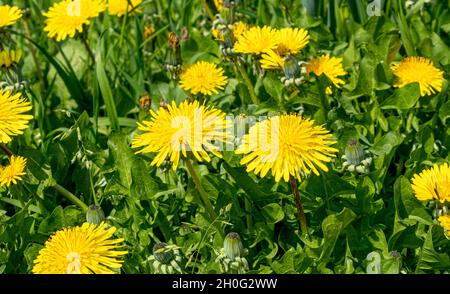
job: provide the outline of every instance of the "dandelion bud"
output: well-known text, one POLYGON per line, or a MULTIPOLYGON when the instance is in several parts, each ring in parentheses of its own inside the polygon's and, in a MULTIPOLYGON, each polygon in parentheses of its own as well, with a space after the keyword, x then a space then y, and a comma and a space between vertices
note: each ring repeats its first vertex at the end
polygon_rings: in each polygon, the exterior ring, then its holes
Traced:
POLYGON ((292 80, 298 78, 300 74, 301 70, 301 69, 297 60, 292 56, 288 55, 286 58, 285 56, 283 70, 285 76, 287 80, 292 80))
POLYGON ((350 139, 347 144, 345 151, 345 155, 341 157, 346 161, 343 163, 343 167, 347 169, 348 171, 352 172, 356 171, 358 173, 362 174, 367 173, 372 162, 372 157, 370 157, 370 153, 364 149, 362 145, 358 141, 354 139, 350 139))
POLYGON ((88 207, 88 210, 86 214, 86 221, 89 223, 98 225, 99 224, 106 219, 103 211, 101 207, 93 204, 88 207))
POLYGON ((140 97, 139 102, 139 104, 140 108, 146 111, 149 111, 151 106, 151 100, 148 93, 146 92, 140 97))
POLYGON ((357 165, 361 163, 361 162, 364 158, 364 151, 362 147, 357 140, 351 139, 350 139, 347 144, 345 151, 345 155, 347 160, 350 164, 357 165))
POLYGON ((154 262, 152 263, 155 273, 171 274, 176 273, 181 273, 183 272, 180 266, 181 260, 182 262, 182 257, 179 250, 177 246, 173 245, 169 245, 165 243, 159 243, 153 246, 153 254, 149 260, 154 262))
POLYGON ((175 33, 171 32, 168 35, 168 39, 169 49, 166 56, 165 65, 166 68, 171 75, 172 80, 173 79, 177 78, 181 70, 182 61, 181 56, 181 49, 179 39, 175 33))
POLYGON ((160 262, 168 265, 173 258, 174 257, 173 252, 169 250, 165 250, 168 246, 168 244, 164 243, 159 243, 153 246, 153 254, 156 260, 160 262))
POLYGON ((232 31, 227 27, 223 27, 225 28, 220 29, 219 34, 221 36, 223 45, 226 48, 233 48, 234 38, 232 31))
POLYGON ((225 238, 224 245, 220 252, 220 254, 215 261, 218 262, 223 273, 245 273, 248 269, 248 263, 244 256, 247 255, 248 251, 249 250, 245 249, 241 241, 239 234, 234 232, 230 232, 225 238))
POLYGON ((150 24, 144 26, 144 36, 145 40, 149 39, 155 32, 156 31, 154 27, 150 24))
POLYGON ((241 257, 244 249, 243 245, 240 238, 239 234, 234 232, 230 232, 226 237, 224 243, 225 254, 228 258, 233 259, 237 257, 241 257))

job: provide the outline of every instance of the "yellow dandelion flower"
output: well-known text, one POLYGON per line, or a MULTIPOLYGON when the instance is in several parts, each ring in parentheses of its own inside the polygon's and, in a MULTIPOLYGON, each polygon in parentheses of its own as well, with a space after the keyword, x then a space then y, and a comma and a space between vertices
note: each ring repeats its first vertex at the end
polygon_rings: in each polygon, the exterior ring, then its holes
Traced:
POLYGON ((309 38, 308 31, 301 28, 283 28, 278 30, 279 40, 276 50, 279 55, 296 54, 302 49, 309 43, 309 38))
POLYGON ((446 231, 450 231, 450 215, 446 214, 448 215, 443 215, 438 218, 439 223, 442 228, 446 231))
POLYGON ((16 184, 20 181, 22 180, 22 176, 26 174, 25 170, 26 164, 26 159, 20 156, 13 156, 15 155, 11 156, 9 165, 5 166, 0 166, 0 186, 6 186, 8 187, 12 184, 16 184))
POLYGON ((223 9, 223 0, 214 0, 214 4, 217 10, 220 11, 223 9))
POLYGON ((172 167, 175 171, 179 163, 180 155, 187 158, 187 151, 191 151, 198 161, 206 160, 208 163, 211 159, 207 152, 208 151, 220 158, 219 147, 214 143, 226 143, 230 137, 228 132, 224 131, 225 121, 225 114, 220 110, 203 106, 197 101, 192 102, 184 101, 178 107, 175 102, 167 105, 167 108, 160 108, 157 112, 149 111, 152 117, 150 121, 145 121, 138 124, 138 129, 143 132, 134 139, 132 143, 132 148, 137 148, 144 147, 138 153, 158 153, 150 164, 160 166, 167 158, 173 163, 172 167))
POLYGON ((6 27, 15 24, 22 16, 22 12, 19 8, 15 6, 5 5, 1 5, 0 8, 0 28, 6 27))
POLYGON ((328 131, 321 126, 316 126, 313 121, 294 114, 285 114, 271 117, 264 121, 258 122, 249 129, 249 133, 244 136, 242 143, 235 152, 238 154, 245 154, 240 163, 247 166, 247 172, 252 172, 263 177, 270 171, 277 182, 282 178, 287 182, 291 176, 297 177, 300 181, 302 175, 310 174, 311 171, 319 176, 318 168, 325 171, 329 171, 327 167, 324 163, 329 162, 338 150, 329 146, 336 142, 328 131))
POLYGON ((26 101, 25 99, 21 98, 21 93, 13 94, 9 91, 0 90, 0 143, 7 143, 11 141, 13 136, 16 136, 22 134, 24 129, 28 128, 28 123, 34 116, 23 114, 32 109, 30 102, 26 101))
POLYGON ((4 51, 0 51, 0 67, 10 68, 13 64, 14 65, 18 64, 21 58, 23 53, 22 50, 2 50, 4 51))
POLYGON ((279 55, 279 54, 272 50, 268 50, 267 52, 262 54, 261 57, 260 63, 262 68, 267 69, 282 69, 284 66, 285 62, 284 58, 279 55))
POLYGON ((306 70, 308 74, 312 72, 319 77, 321 74, 325 74, 331 81, 338 88, 345 83, 339 76, 342 76, 347 74, 343 67, 342 58, 330 57, 330 54, 325 54, 316 59, 309 61, 306 66, 306 70))
POLYGON ((429 59, 422 57, 406 57, 399 63, 391 66, 392 71, 397 78, 397 82, 393 85, 396 87, 403 87, 408 84, 416 82, 419 84, 420 88, 421 96, 433 94, 442 90, 443 80, 443 71, 437 69, 429 59))
POLYGON ((253 54, 260 54, 270 49, 275 49, 279 42, 279 35, 277 30, 268 26, 260 27, 256 26, 251 28, 246 31, 238 38, 236 43, 234 46, 234 51, 238 53, 253 54))
POLYGON ((136 7, 140 4, 141 4, 142 0, 109 0, 108 5, 108 11, 110 15, 122 16, 126 14, 128 12, 138 13, 142 11, 142 7, 136 7))
POLYGON ((77 32, 83 32, 83 25, 89 24, 91 18, 96 17, 107 8, 104 0, 64 0, 54 4, 49 10, 49 11, 43 14, 46 18, 45 23, 46 23, 45 30, 50 38, 54 38, 58 41, 64 40, 68 37, 73 38, 77 32))
POLYGON ((125 251, 114 250, 123 246, 118 244, 124 241, 122 238, 115 239, 111 238, 116 231, 116 227, 110 227, 104 223, 98 225, 85 223, 80 226, 69 228, 65 228, 56 232, 45 244, 44 248, 40 250, 39 254, 34 261, 34 266, 32 271, 35 274, 115 274, 117 269, 121 268, 123 261, 119 258, 128 253, 125 251))
POLYGON ((249 27, 247 24, 241 21, 238 22, 233 24, 232 26, 232 30, 234 38, 237 39, 241 36, 247 31, 248 31, 249 27))
POLYGON ((203 61, 200 61, 190 66, 184 71, 180 74, 180 87, 185 90, 190 92, 195 95, 201 93, 207 95, 217 94, 219 89, 223 89, 227 82, 227 79, 222 68, 216 66, 216 64, 211 63, 203 61))
POLYGON ((412 187, 415 194, 416 198, 423 201, 426 200, 436 200, 443 204, 446 201, 450 201, 450 169, 449 164, 445 163, 440 165, 435 164, 429 169, 425 170, 418 174, 415 174, 412 179, 412 187))

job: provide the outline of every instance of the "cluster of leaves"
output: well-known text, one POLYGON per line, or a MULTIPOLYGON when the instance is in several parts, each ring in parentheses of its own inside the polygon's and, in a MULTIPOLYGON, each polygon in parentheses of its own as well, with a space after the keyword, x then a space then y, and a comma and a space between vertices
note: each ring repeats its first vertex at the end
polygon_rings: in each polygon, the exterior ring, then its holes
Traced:
MULTIPOLYGON (((194 166, 213 204, 224 232, 237 231, 249 252, 247 258, 251 273, 360 273, 369 272, 396 273, 438 273, 450 270, 450 243, 432 217, 433 208, 415 199, 409 180, 413 174, 436 162, 450 160, 448 81, 444 81, 442 92, 431 97, 420 97, 419 85, 413 84, 400 89, 392 89, 393 77, 389 67, 393 61, 409 55, 427 56, 446 73, 450 70, 450 12, 442 0, 430 5, 420 0, 405 11, 404 1, 387 1, 380 16, 367 17, 366 10, 367 1, 250 1, 237 1, 237 14, 247 23, 302 27, 308 30, 312 40, 303 53, 311 58, 323 50, 344 58, 344 66, 349 73, 342 91, 333 91, 329 112, 322 111, 317 86, 313 83, 294 89, 284 87, 274 72, 251 78, 261 105, 252 105, 245 85, 234 72, 231 64, 221 63, 229 78, 225 90, 207 101, 229 114, 265 115, 278 112, 292 112, 304 108, 304 114, 327 126, 338 140, 338 147, 342 154, 348 139, 359 138, 375 158, 370 172, 364 176, 342 170, 340 158, 333 161, 330 172, 307 178, 299 186, 310 230, 308 238, 300 234, 292 192, 287 183, 275 183, 271 177, 260 178, 248 174, 232 152, 224 152, 223 158, 194 166)), ((39 250, 51 234, 62 227, 77 225, 84 221, 84 212, 60 196, 52 187, 58 183, 91 205, 97 196, 110 224, 118 228, 117 234, 125 239, 127 255, 122 269, 123 273, 154 273, 150 259, 154 244, 162 242, 177 245, 184 256, 183 268, 186 273, 208 273, 221 272, 216 258, 222 245, 220 238, 197 201, 199 196, 186 169, 181 165, 175 173, 169 167, 151 168, 149 157, 134 155, 129 143, 137 122, 148 115, 139 105, 139 97, 149 92, 152 108, 157 109, 162 101, 182 101, 187 96, 167 74, 164 67, 168 31, 189 33, 181 48, 182 61, 188 65, 198 60, 221 62, 218 45, 210 35, 211 22, 203 7, 194 1, 144 1, 144 13, 119 18, 105 15, 92 22, 87 30, 87 38, 95 53, 95 63, 91 63, 82 42, 78 39, 57 43, 48 38, 42 29, 43 13, 53 1, 9 1, 26 9, 27 15, 15 33, 16 45, 26 51, 22 69, 29 86, 27 91, 33 102, 34 125, 10 147, 28 159, 28 171, 23 183, 10 189, 0 189, 0 273, 28 273, 39 250), (144 26, 151 24, 156 30, 148 39, 144 39, 144 26)))

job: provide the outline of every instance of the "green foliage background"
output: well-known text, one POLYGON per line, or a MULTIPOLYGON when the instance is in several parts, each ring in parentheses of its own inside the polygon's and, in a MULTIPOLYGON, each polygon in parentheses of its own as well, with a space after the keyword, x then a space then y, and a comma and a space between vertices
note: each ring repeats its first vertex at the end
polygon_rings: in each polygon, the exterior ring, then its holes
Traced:
MULTIPOLYGON (((137 122, 147 116, 138 106, 139 97, 148 91, 155 110, 161 101, 182 101, 187 96, 167 74, 163 66, 167 47, 167 32, 172 31, 180 35, 185 27, 190 37, 182 43, 182 57, 186 65, 202 59, 220 63, 229 79, 226 89, 207 102, 230 114, 262 115, 298 111, 302 104, 306 115, 326 125, 338 140, 339 156, 331 165, 330 172, 308 178, 299 185, 310 231, 309 239, 301 236, 291 190, 286 182, 275 183, 272 177, 260 178, 247 174, 233 152, 224 152, 224 158, 195 166, 219 216, 218 221, 225 232, 238 231, 248 252, 249 273, 365 273, 372 260, 372 251, 381 254, 381 273, 444 273, 450 270, 450 244, 432 216, 433 208, 415 199, 410 184, 411 176, 436 162, 449 162, 450 134, 448 126, 450 110, 447 79, 441 93, 421 98, 417 84, 394 90, 390 64, 406 56, 418 55, 429 58, 444 71, 446 80, 450 66, 450 18, 449 1, 434 1, 431 5, 419 0, 406 10, 404 1, 383 1, 382 16, 369 17, 366 13, 367 1, 240 0, 236 8, 242 20, 250 24, 304 27, 310 32, 311 42, 302 52, 307 60, 325 51, 344 58, 346 86, 332 94, 330 111, 322 112, 316 83, 307 82, 294 92, 285 88, 273 71, 261 77, 252 75, 251 64, 247 68, 261 103, 252 106, 246 87, 227 62, 222 62, 217 43, 210 35, 211 23, 201 1, 178 1, 147 0, 143 2, 144 13, 120 18, 104 13, 86 28, 88 42, 96 55, 93 66, 79 38, 58 43, 48 38, 43 30, 43 14, 54 1, 1 1, 26 9, 26 17, 10 30, 16 47, 25 50, 22 71, 29 83, 26 92, 33 103, 34 119, 30 128, 9 146, 15 153, 28 157, 28 172, 22 184, 0 191, 0 273, 28 273, 38 252, 51 234, 60 228, 81 224, 85 218, 84 212, 61 196, 53 187, 56 182, 91 205, 95 193, 111 224, 118 228, 117 235, 125 239, 127 254, 122 273, 154 273, 149 259, 154 243, 165 242, 179 246, 184 257, 183 266, 186 273, 219 273, 219 265, 214 261, 223 243, 197 201, 199 196, 185 166, 180 166, 176 172, 149 166, 153 155, 135 155, 129 144, 137 122), (347 139, 356 137, 365 143, 374 157, 370 173, 361 177, 341 170, 341 158, 347 139), (156 31, 149 40, 144 40, 144 24, 152 24, 156 31)), ((214 5, 208 2, 209 9, 214 12, 214 5)))

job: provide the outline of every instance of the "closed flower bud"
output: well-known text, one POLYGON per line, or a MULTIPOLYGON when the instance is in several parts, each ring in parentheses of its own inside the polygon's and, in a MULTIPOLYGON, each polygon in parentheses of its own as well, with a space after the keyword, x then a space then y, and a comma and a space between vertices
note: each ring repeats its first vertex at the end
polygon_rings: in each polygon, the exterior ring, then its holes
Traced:
POLYGON ((343 168, 351 172, 356 172, 360 174, 367 174, 370 170, 370 166, 372 162, 372 158, 369 151, 365 150, 361 144, 355 139, 350 139, 347 144, 345 151, 345 155, 341 157, 345 160, 343 163, 343 168))
POLYGON ((164 264, 170 264, 171 261, 174 257, 174 255, 172 251, 171 250, 167 250, 168 244, 164 243, 159 243, 153 246, 153 254, 156 260, 164 264))
POLYGON ((179 39, 175 33, 171 32, 170 32, 168 36, 168 39, 169 49, 168 49, 165 61, 165 66, 168 71, 170 74, 172 79, 176 79, 180 73, 181 71, 182 62, 181 53, 181 49, 179 39))
POLYGON ((94 205, 90 205, 86 214, 86 221, 89 223, 98 225, 99 224, 106 219, 103 211, 101 207, 93 204, 94 205))
POLYGON ((293 80, 299 77, 300 75, 301 69, 297 60, 293 57, 289 55, 284 60, 285 62, 283 68, 284 76, 285 74, 286 79, 291 80, 293 80))
POLYGON ((155 273, 169 274, 178 273, 184 273, 181 267, 181 263, 183 259, 180 252, 179 248, 175 245, 169 245, 165 243, 159 243, 153 246, 153 255, 148 259, 154 263, 152 263, 155 273))
POLYGON ((232 232, 227 235, 225 239, 224 244, 225 255, 230 259, 234 259, 238 257, 240 257, 244 255, 244 248, 240 238, 239 234, 234 232, 232 232))
POLYGON ((358 140, 350 139, 347 144, 346 148, 345 149, 345 154, 347 162, 352 165, 359 165, 364 159, 364 152, 363 147, 359 144, 358 140))
POLYGON ((144 26, 144 38, 147 39, 151 37, 155 32, 156 31, 154 27, 151 25, 149 24, 144 26))
POLYGON ((216 262, 218 262, 223 273, 243 273, 247 272, 249 268, 247 260, 244 256, 248 254, 248 250, 244 248, 238 233, 232 232, 225 237, 224 245, 222 249, 221 247, 220 253, 216 259, 216 262))

